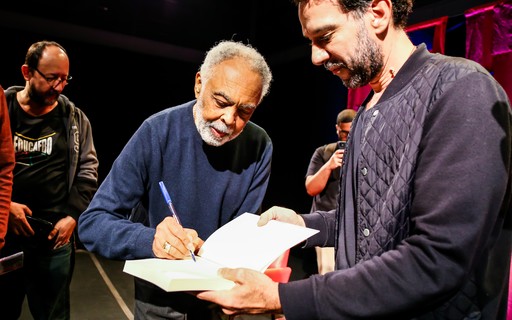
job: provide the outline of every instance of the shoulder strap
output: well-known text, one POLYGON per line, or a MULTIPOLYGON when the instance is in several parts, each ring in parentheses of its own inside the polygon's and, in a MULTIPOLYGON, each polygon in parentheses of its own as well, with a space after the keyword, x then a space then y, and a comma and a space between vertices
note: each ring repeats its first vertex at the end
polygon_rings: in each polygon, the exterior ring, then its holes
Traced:
POLYGON ((14 94, 14 99, 16 99, 16 92, 11 92, 13 91, 12 89, 8 91, 10 92, 5 91, 5 94, 7 105, 9 117, 10 121, 11 131, 14 137, 15 118, 15 112, 13 107, 13 103, 14 102, 10 101, 12 95, 14 94))
POLYGON ((327 162, 335 151, 337 146, 337 142, 333 142, 335 143, 332 143, 325 145, 324 149, 323 156, 324 163, 327 162))

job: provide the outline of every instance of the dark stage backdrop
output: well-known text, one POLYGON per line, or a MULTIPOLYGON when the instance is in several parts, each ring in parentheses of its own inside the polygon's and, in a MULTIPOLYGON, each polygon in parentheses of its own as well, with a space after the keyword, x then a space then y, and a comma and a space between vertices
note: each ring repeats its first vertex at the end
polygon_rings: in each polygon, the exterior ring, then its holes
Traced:
MULTIPOLYGON (((31 43, 44 39, 57 41, 67 49, 70 58, 73 81, 64 91, 90 118, 100 163, 100 182, 104 179, 116 157, 133 133, 148 116, 165 108, 174 106, 193 99, 194 76, 200 64, 165 57, 146 48, 138 48, 138 43, 126 43, 122 46, 116 46, 122 39, 106 39, 104 33, 87 37, 73 33, 73 29, 54 25, 35 27, 36 22, 15 20, 10 24, 0 10, 2 30, 2 49, 0 53, 0 84, 5 88, 12 85, 25 85, 20 70, 26 51, 31 43)), ((311 198, 305 192, 305 175, 311 155, 318 146, 335 141, 335 119, 338 112, 345 108, 347 101, 347 91, 339 79, 320 67, 313 66, 310 59, 310 49, 306 40, 298 39, 303 44, 284 52, 268 52, 264 49, 272 46, 263 32, 261 37, 256 33, 248 40, 258 48, 258 39, 263 53, 268 59, 275 78, 270 93, 258 108, 251 120, 264 128, 273 140, 274 150, 271 178, 262 209, 267 209, 273 205, 285 206, 302 213, 310 212, 311 198)), ((410 23, 417 23, 449 14, 446 47, 446 54, 464 56, 464 36, 463 11, 487 0, 453 0, 431 1, 419 1, 424 4, 412 13, 410 23)), ((290 256, 289 264, 293 270, 291 279, 301 279, 316 270, 314 251, 294 250, 290 256)), ((301 34, 298 20, 292 23, 281 22, 290 28, 269 31, 278 33, 282 39, 301 34)))
MULTIPOLYGON (((49 35, 3 28, 2 35, 3 48, 0 52, 0 84, 5 89, 12 85, 25 85, 20 69, 30 43, 44 39, 57 41, 65 47, 70 58, 70 73, 73 77, 72 83, 62 92, 87 114, 91 122, 100 164, 100 181, 106 176, 113 162, 125 144, 146 117, 158 111, 193 99, 194 77, 199 65, 195 63, 185 62, 72 40, 49 35)), ((290 61, 273 63, 269 60, 274 76, 270 93, 258 108, 252 120, 267 130, 274 143, 274 152, 271 178, 263 209, 276 205, 286 206, 301 212, 309 212, 311 198, 305 193, 304 180, 310 157, 316 147, 335 140, 335 117, 344 106, 346 99, 346 90, 338 79, 322 68, 312 66, 309 55, 309 48, 306 44, 290 61)))
MULTIPOLYGON (((58 41, 66 48, 70 57, 73 82, 63 92, 79 107, 84 110, 91 121, 100 163, 100 181, 106 176, 113 162, 127 141, 146 117, 158 111, 193 99, 194 76, 200 64, 163 57, 146 50, 137 50, 137 44, 132 44, 130 50, 105 44, 105 38, 97 41, 72 36, 72 32, 55 26, 46 28, 27 27, 29 20, 12 27, 3 22, 2 33, 2 49, 0 53, 0 85, 6 88, 12 85, 25 85, 20 70, 27 49, 32 42, 45 39, 58 41)), ((320 67, 313 66, 310 59, 310 49, 305 39, 303 44, 286 52, 262 52, 268 59, 274 75, 274 81, 269 95, 264 100, 255 113, 252 120, 267 130, 274 143, 274 152, 271 178, 263 209, 276 205, 285 206, 302 213, 309 212, 311 198, 306 194, 304 185, 305 175, 310 158, 316 147, 334 141, 336 137, 334 128, 336 115, 346 106, 348 92, 339 79, 320 67)), ((487 1, 479 0, 447 0, 424 5, 412 14, 411 24, 446 14, 450 15, 446 54, 463 56, 464 48, 461 16, 464 9, 487 1)), ((262 48, 273 47, 255 35, 253 39, 247 39, 258 48, 258 39, 262 48)), ((299 21, 294 21, 296 28, 295 32, 300 35, 299 21)), ((274 30, 283 33, 282 37, 295 36, 286 34, 285 30, 274 30)), ((111 44, 117 43, 116 39, 112 39, 111 44)))

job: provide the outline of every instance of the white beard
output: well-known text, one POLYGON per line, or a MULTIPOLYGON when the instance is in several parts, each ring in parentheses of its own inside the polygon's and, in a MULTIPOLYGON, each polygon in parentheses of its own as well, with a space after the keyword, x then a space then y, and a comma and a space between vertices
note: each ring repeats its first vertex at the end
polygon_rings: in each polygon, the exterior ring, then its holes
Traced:
POLYGON ((194 121, 197 129, 203 141, 209 145, 214 146, 220 146, 231 140, 235 139, 243 130, 236 134, 233 134, 233 130, 228 128, 225 123, 220 120, 213 121, 205 121, 202 115, 204 108, 202 101, 202 96, 201 94, 193 108, 194 117, 194 121), (217 137, 212 133, 211 129, 212 127, 221 132, 228 133, 221 138, 217 137))

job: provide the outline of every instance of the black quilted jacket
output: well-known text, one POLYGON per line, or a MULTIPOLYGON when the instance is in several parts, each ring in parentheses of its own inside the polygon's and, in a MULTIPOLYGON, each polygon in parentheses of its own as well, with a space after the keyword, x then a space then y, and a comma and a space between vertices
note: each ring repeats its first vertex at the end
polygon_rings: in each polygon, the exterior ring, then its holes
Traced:
MULTIPOLYGON (((303 215, 307 225, 322 231, 308 240, 307 246, 336 245, 337 272, 279 285, 280 298, 287 320, 308 319, 505 319, 511 244, 511 211, 510 207, 512 124, 510 104, 503 90, 483 68, 469 60, 430 54, 422 44, 401 69, 377 104, 366 112, 362 106, 353 124, 352 131, 359 129, 361 139, 354 143, 354 132, 349 138, 341 180, 349 179, 347 163, 354 163, 356 214, 343 210, 303 215)), ((343 195, 340 201, 340 209, 345 205, 343 195)), ((345 184, 341 184, 341 194, 345 194, 345 184)))

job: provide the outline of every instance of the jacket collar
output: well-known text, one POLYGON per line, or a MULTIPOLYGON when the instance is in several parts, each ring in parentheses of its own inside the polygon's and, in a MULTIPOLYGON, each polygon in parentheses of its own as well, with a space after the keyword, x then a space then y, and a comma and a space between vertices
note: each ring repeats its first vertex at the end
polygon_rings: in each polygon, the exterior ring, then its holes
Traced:
MULTIPOLYGON (((423 42, 422 44, 418 45, 416 49, 400 69, 393 80, 392 80, 379 100, 378 104, 380 104, 388 99, 398 92, 411 82, 414 77, 421 69, 424 64, 431 58, 433 54, 428 51, 426 46, 423 42)), ((374 94, 372 90, 365 100, 362 105, 365 106, 374 94)))

